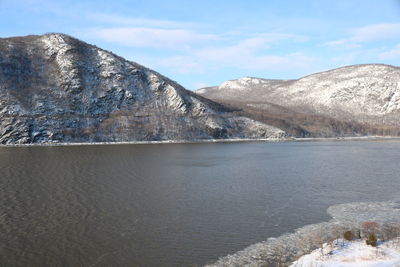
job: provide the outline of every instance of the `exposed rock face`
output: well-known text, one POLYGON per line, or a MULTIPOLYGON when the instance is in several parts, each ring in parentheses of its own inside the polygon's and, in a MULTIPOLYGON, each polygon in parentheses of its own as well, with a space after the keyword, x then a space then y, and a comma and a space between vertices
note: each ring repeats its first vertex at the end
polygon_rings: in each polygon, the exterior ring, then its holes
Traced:
POLYGON ((315 74, 296 80, 271 80, 248 77, 223 83, 221 86, 198 89, 197 93, 213 100, 223 103, 230 103, 232 106, 242 108, 245 112, 262 121, 272 123, 290 131, 296 135, 320 135, 324 136, 337 135, 372 134, 400 135, 400 67, 378 64, 350 66, 315 74))
POLYGON ((31 36, 0 39, 0 143, 75 142, 165 140, 186 140, 220 138, 281 138, 286 134, 280 129, 243 117, 236 117, 228 108, 186 90, 178 84, 159 74, 136 63, 128 61, 109 52, 62 34, 47 34, 40 36, 31 36))

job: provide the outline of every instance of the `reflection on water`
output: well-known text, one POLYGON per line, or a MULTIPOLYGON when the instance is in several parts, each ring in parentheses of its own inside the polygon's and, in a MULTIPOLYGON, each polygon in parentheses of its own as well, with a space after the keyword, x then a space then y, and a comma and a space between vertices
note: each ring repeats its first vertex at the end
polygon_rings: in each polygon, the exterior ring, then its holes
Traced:
POLYGON ((397 197, 400 187, 398 175, 398 160, 400 156, 400 142, 385 142, 258 143, 208 144, 128 145, 64 147, 34 147, 0 148, 0 262, 5 266, 184 266, 211 262, 222 256, 239 250, 250 244, 278 235, 304 225, 328 219, 326 208, 333 204, 360 201, 376 201, 389 200, 397 197))

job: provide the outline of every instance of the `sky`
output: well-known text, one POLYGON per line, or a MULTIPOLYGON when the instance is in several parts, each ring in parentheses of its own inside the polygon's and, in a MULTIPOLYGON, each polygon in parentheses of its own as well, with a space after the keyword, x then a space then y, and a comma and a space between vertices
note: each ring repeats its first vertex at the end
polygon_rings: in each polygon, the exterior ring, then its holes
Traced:
POLYGON ((201 0, 197 1, 161 0, 99 0, 95 1, 83 0, 0 0, 0 37, 6 37, 53 32, 65 33, 110 51, 127 59, 149 67, 192 90, 207 86, 218 85, 227 80, 248 76, 275 79, 294 79, 313 73, 352 64, 381 63, 400 66, 400 0, 280 0, 201 0))

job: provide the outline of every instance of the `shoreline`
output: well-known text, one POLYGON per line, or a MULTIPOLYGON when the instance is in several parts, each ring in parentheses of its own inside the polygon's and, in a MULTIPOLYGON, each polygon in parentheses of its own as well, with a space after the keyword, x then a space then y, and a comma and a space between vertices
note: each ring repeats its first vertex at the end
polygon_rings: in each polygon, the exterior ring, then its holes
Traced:
POLYGON ((206 264, 205 267, 215 267, 238 266, 248 267, 259 266, 270 266, 267 264, 275 264, 278 258, 283 263, 287 265, 291 264, 301 256, 308 254, 320 246, 318 238, 313 238, 313 234, 317 233, 321 233, 337 235, 339 239, 342 235, 343 229, 347 230, 352 229, 358 229, 362 222, 373 221, 380 223, 393 222, 400 222, 400 216, 399 209, 400 199, 394 199, 394 200, 378 202, 355 202, 332 205, 327 208, 327 212, 331 219, 326 221, 317 222, 313 224, 306 225, 276 237, 270 237, 263 241, 248 246, 239 251, 221 257, 212 263, 206 264))
POLYGON ((206 139, 184 140, 171 140, 149 141, 127 141, 93 142, 57 142, 39 143, 17 144, 0 144, 0 147, 26 147, 47 146, 51 147, 56 146, 86 146, 109 145, 142 145, 165 144, 191 144, 214 143, 226 143, 249 142, 269 142, 273 143, 280 142, 329 142, 336 141, 334 142, 347 141, 391 141, 400 140, 400 136, 357 136, 353 137, 323 137, 307 138, 309 137, 301 138, 292 137, 284 138, 247 138, 225 139, 206 139))

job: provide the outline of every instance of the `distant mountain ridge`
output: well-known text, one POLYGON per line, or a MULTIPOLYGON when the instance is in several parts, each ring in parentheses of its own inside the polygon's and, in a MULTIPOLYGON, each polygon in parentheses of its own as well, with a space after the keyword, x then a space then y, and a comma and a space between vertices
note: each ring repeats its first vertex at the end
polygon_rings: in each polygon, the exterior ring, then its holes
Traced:
POLYGON ((175 82, 147 68, 64 34, 51 34, 6 38, 0 38, 0 143, 7 144, 24 143, 72 142, 150 141, 155 140, 187 140, 233 138, 281 138, 286 136, 285 132, 275 127, 241 116, 237 116, 230 109, 187 90, 175 82))
POLYGON ((220 103, 226 104, 233 108, 241 109, 242 113, 260 121, 274 125, 297 136, 342 136, 375 134, 380 135, 400 135, 400 67, 381 64, 363 64, 344 67, 314 74, 295 80, 272 80, 248 77, 225 82, 219 86, 199 89, 196 93, 220 103))

